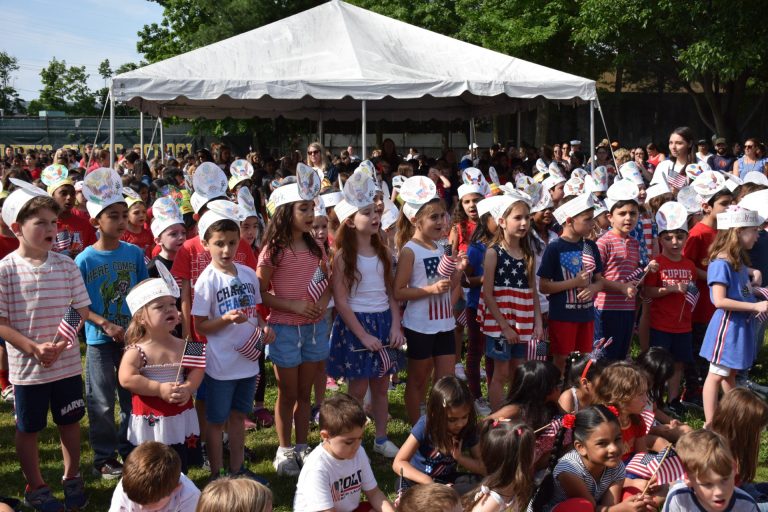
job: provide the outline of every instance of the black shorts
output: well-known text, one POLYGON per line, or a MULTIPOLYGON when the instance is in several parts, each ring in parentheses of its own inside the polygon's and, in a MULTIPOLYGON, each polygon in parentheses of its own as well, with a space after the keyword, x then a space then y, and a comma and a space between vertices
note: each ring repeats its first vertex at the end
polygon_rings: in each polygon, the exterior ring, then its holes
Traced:
POLYGON ((50 408, 54 423, 61 426, 79 422, 85 414, 85 402, 83 398, 83 384, 81 375, 71 377, 43 384, 29 385, 14 385, 17 430, 24 433, 35 433, 44 429, 47 423, 47 415, 50 408))
POLYGON ((456 350, 455 348, 454 331, 446 331, 433 334, 427 334, 421 333, 405 328, 404 333, 407 343, 407 355, 408 359, 423 360, 435 357, 447 355, 454 355, 456 350))

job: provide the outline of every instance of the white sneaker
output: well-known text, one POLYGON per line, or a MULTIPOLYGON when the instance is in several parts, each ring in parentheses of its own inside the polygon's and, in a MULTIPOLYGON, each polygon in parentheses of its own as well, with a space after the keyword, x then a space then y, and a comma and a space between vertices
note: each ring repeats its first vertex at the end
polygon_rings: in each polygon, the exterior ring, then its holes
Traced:
POLYGON ((481 379, 484 380, 486 379, 487 375, 487 374, 484 368, 481 365, 479 373, 481 379))
POLYGON ((297 462, 300 468, 303 467, 304 463, 306 459, 310 454, 312 452, 313 448, 308 445, 302 450, 295 450, 297 462))
POLYGON ((394 458, 397 454, 399 452, 399 448, 390 440, 386 440, 385 442, 380 444, 374 441, 373 451, 387 458, 394 458))
POLYGON ((482 397, 475 400, 474 405, 477 415, 482 416, 487 416, 491 414, 491 408, 488 401, 482 397))
POLYGON ((457 363, 455 366, 455 375, 458 379, 466 381, 467 379, 464 367, 465 366, 461 363, 457 363))
POLYGON ((301 471, 297 461, 297 453, 292 449, 284 451, 278 449, 278 451, 273 462, 273 466, 279 476, 297 477, 301 471))

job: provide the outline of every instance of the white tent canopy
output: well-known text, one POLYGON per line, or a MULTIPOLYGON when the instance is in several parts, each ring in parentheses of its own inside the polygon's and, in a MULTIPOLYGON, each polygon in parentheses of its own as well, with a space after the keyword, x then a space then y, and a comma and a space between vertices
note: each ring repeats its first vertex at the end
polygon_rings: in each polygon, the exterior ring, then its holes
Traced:
POLYGON ((113 98, 152 115, 191 118, 274 118, 355 120, 361 118, 361 100, 366 100, 368 119, 400 120, 409 119, 418 121, 466 119, 489 114, 508 113, 530 108, 526 104, 538 97, 559 101, 588 101, 597 99, 594 81, 541 66, 406 24, 338 0, 332 1, 279 21, 187 53, 115 77, 112 84, 113 98))

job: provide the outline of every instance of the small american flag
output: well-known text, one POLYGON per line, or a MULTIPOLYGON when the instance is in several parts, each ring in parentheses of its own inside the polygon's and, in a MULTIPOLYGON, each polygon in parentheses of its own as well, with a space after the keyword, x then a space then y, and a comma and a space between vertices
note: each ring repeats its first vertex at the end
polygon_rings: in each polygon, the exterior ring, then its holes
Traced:
POLYGON ((646 432, 649 432, 651 428, 654 424, 656 420, 655 419, 655 412, 651 409, 644 409, 640 415, 646 428, 646 432))
POLYGON ((192 368, 206 368, 206 344, 202 342, 188 341, 187 340, 181 362, 181 367, 192 368))
POLYGON ((56 239, 53 246, 54 251, 59 252, 65 251, 70 248, 71 242, 71 237, 69 231, 63 231, 58 233, 57 234, 56 239))
POLYGON ((582 265, 583 271, 589 272, 593 272, 596 270, 596 266, 595 255, 592 246, 586 241, 583 242, 582 259, 582 265))
POLYGON ((311 299, 315 302, 317 302, 323 294, 328 285, 328 278, 327 276, 320 266, 318 266, 308 286, 308 292, 311 299))
POLYGON ((685 473, 681 460, 670 446, 670 452, 661 463, 663 457, 666 450, 658 453, 639 453, 634 456, 626 466, 627 473, 632 473, 644 479, 650 479, 656 471, 657 485, 662 485, 674 482, 684 477, 685 473))
POLYGON ((66 348, 70 348, 75 345, 78 332, 82 325, 82 319, 80 315, 72 306, 69 306, 58 327, 56 336, 54 342, 58 342, 60 339, 66 341, 66 348))
MULTIPOLYGON (((753 293, 759 297, 768 300, 768 288, 762 287, 753 287, 753 293)), ((768 314, 764 313, 760 313, 755 316, 755 318, 758 322, 762 324, 768 319, 768 314)))
POLYGON ((527 360, 539 360, 543 361, 546 360, 548 351, 548 341, 540 340, 532 336, 527 343, 527 360))
POLYGON ((256 327, 255 331, 247 341, 240 347, 235 347, 235 350, 241 354, 245 358, 255 362, 258 361, 264 351, 264 335, 262 330, 260 327, 256 327))
POLYGON ((693 282, 689 281, 686 288, 685 295, 684 293, 685 301, 690 304, 692 309, 694 309, 698 301, 700 294, 699 290, 693 282))
POLYGON ((639 281, 642 276, 643 278, 644 270, 645 269, 640 268, 636 268, 627 278, 627 282, 630 282, 639 281))
POLYGON ((451 278, 456 268, 456 261, 452 257, 445 253, 440 259, 439 264, 437 269, 437 273, 441 276, 447 278, 451 278))
POLYGON ((456 320, 456 325, 464 327, 468 326, 467 325, 467 314, 466 309, 463 309, 459 315, 456 320))
POLYGON ((685 187, 688 182, 686 175, 681 173, 674 170, 674 163, 667 173, 667 180, 668 184, 675 188, 679 189, 685 187))
POLYGON ((390 351, 391 350, 388 346, 384 346, 377 353, 380 359, 380 365, 378 373, 378 377, 380 378, 386 375, 395 365, 395 359, 391 356, 390 351))

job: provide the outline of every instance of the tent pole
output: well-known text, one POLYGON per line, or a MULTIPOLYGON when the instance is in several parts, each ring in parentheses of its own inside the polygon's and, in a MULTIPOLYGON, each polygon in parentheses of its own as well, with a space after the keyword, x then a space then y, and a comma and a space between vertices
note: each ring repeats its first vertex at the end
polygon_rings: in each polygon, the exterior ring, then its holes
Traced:
POLYGON ((470 153, 470 157, 474 163, 473 145, 476 141, 475 134, 475 118, 471 116, 470 121, 469 134, 470 138, 469 147, 470 153))
POLYGON ((367 159, 367 142, 366 137, 367 133, 367 109, 366 100, 362 100, 362 127, 361 150, 361 159, 367 159))
POLYGON ((596 105, 595 100, 590 100, 589 106, 590 114, 590 164, 594 166, 595 150, 595 107, 596 105))
POLYGON ((521 111, 519 110, 518 109, 516 119, 516 123, 517 135, 516 144, 518 148, 521 147, 521 111))
POLYGON ((143 112, 140 111, 139 124, 139 132, 140 130, 139 139, 140 151, 142 162, 144 159, 144 121, 143 112))
POLYGON ((113 91, 113 85, 114 84, 110 83, 109 91, 110 105, 110 135, 109 139, 110 143, 110 168, 114 168, 115 158, 115 147, 114 143, 115 127, 115 103, 113 91))
POLYGON ((323 120, 319 118, 318 123, 318 136, 320 144, 324 146, 324 139, 323 124, 323 120))
POLYGON ((159 122, 160 138, 160 152, 161 162, 164 163, 165 159, 164 135, 163 128, 163 122, 162 117, 157 118, 159 122))

